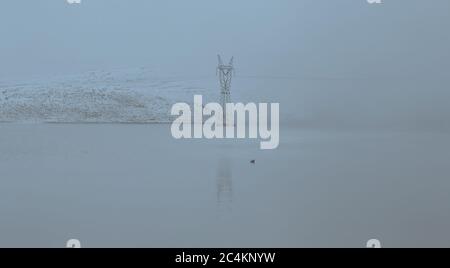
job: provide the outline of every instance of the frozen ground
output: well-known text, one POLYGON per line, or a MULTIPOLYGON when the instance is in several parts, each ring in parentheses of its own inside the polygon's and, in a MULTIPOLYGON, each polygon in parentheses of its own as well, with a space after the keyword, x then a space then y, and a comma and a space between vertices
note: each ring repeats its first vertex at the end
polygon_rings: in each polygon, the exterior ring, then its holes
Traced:
POLYGON ((185 80, 181 77, 176 78, 167 76, 161 77, 146 68, 138 69, 119 69, 107 71, 94 71, 82 74, 47 77, 28 78, 19 82, 12 80, 3 81, 0 85, 0 122, 44 122, 67 123, 140 123, 167 122, 171 120, 170 109, 173 103, 181 101, 191 103, 194 94, 201 94, 217 101, 217 85, 209 89, 198 85, 195 80, 185 80))
MULTIPOLYGON (((352 128, 404 130, 427 130, 450 131, 450 119, 448 107, 450 96, 444 85, 450 84, 449 79, 435 78, 356 78, 246 76, 238 72, 232 83, 232 102, 280 102, 280 117, 282 124, 325 129, 330 128, 348 129, 352 128)), ((203 94, 204 102, 219 101, 218 82, 213 70, 209 75, 184 77, 176 74, 161 74, 148 68, 102 70, 78 74, 16 79, 0 78, 0 122, 16 122, 91 123, 150 123, 171 121, 170 109, 175 102, 192 103, 194 94, 203 94)))

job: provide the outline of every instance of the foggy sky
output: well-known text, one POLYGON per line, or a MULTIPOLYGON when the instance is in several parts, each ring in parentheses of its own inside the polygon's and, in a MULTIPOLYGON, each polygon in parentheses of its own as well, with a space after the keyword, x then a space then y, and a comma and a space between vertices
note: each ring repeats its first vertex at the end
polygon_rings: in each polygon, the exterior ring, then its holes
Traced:
POLYGON ((146 66, 183 72, 187 74, 207 74, 216 62, 215 54, 221 53, 227 56, 234 55, 238 60, 241 74, 325 77, 445 76, 450 69, 450 30, 450 2, 446 0, 385 0, 383 5, 370 5, 364 0, 244 0, 217 1, 205 0, 131 0, 83 0, 81 5, 68 5, 65 0, 10 0, 1 2, 0 17, 0 77, 20 74, 53 73, 67 73, 107 67, 125 67, 146 66))

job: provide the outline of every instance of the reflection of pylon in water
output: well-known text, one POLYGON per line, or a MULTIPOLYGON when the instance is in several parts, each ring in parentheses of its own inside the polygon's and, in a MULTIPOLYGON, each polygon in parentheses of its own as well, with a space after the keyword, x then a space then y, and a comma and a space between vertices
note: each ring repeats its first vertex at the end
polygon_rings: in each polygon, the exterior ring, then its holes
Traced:
POLYGON ((227 209, 231 209, 231 206, 233 194, 232 179, 232 175, 231 162, 229 158, 224 157, 219 159, 219 164, 217 172, 217 200, 219 207, 227 209))
POLYGON ((233 56, 231 59, 228 65, 224 64, 222 60, 220 55, 218 55, 218 63, 217 72, 219 76, 221 95, 221 103, 223 111, 223 121, 224 125, 228 125, 230 118, 231 117, 227 116, 228 112, 226 110, 226 104, 231 102, 231 97, 230 93, 231 87, 231 83, 232 77, 234 73, 233 62, 233 56))

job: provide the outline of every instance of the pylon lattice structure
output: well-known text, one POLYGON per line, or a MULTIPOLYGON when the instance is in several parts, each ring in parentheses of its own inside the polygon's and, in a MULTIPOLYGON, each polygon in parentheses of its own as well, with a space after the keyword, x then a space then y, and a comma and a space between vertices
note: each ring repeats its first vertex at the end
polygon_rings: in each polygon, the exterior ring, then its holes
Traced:
POLYGON ((218 63, 217 72, 219 76, 219 78, 221 94, 220 99, 223 111, 223 121, 224 125, 227 125, 227 121, 229 121, 229 117, 227 115, 226 108, 226 104, 231 102, 231 84, 232 76, 234 75, 233 58, 234 60, 233 56, 228 64, 229 65, 224 64, 222 60, 220 55, 218 55, 218 63))

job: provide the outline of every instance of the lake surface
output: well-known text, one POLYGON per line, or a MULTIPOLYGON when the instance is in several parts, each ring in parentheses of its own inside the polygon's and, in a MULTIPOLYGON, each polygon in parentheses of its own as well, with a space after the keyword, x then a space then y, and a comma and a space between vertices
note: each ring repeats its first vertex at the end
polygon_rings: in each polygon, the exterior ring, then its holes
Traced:
POLYGON ((450 200, 450 145, 448 131, 400 131, 349 129, 319 129, 281 126, 280 146, 277 150, 261 151, 257 140, 174 140, 170 133, 170 125, 164 124, 0 124, 0 247, 64 247, 67 239, 78 238, 85 247, 364 247, 367 239, 378 238, 385 247, 450 246, 450 211, 448 207, 450 200))

